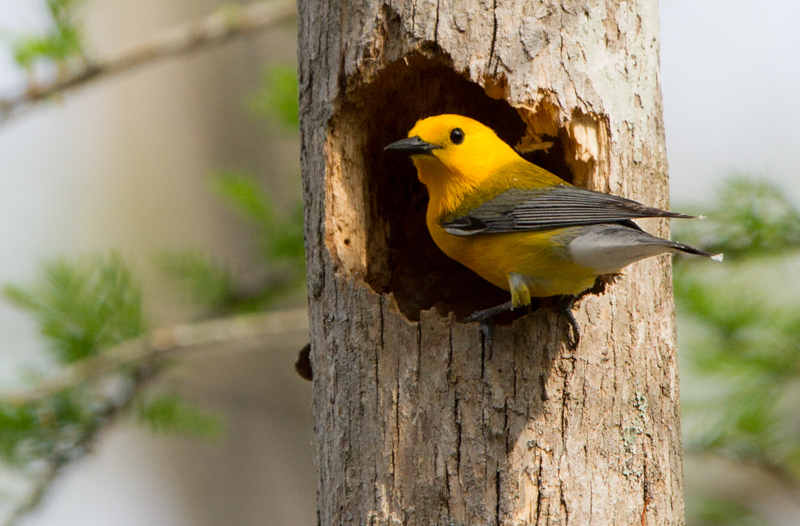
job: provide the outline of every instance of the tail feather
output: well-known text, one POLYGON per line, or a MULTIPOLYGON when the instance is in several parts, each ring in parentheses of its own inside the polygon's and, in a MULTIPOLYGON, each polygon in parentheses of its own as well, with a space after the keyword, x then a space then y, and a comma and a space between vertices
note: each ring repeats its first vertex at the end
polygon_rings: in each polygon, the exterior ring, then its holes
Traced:
MULTIPOLYGON (((707 257, 715 261, 723 261, 724 254, 720 253, 714 254, 696 248, 685 244, 672 241, 669 241, 668 244, 672 247, 679 251, 689 254, 707 257)), ((666 239, 661 241, 667 241, 666 239)))
POLYGON ((573 232, 578 234, 568 244, 568 248, 574 261, 601 274, 616 272, 635 261, 667 252, 679 252, 711 258, 717 261, 722 261, 722 254, 714 254, 680 243, 654 236, 637 228, 633 228, 625 224, 605 224, 585 227, 573 232))

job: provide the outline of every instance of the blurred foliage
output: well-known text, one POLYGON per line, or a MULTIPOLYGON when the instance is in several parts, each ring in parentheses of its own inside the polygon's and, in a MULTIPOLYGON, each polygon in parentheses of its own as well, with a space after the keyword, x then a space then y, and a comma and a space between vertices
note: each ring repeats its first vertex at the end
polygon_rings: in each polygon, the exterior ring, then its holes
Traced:
POLYGON ((27 69, 32 68, 37 61, 50 62, 62 67, 71 59, 84 59, 86 55, 82 32, 77 21, 76 10, 83 0, 46 0, 46 6, 50 21, 50 29, 41 34, 20 36, 13 39, 12 46, 15 59, 18 64, 27 69))
POLYGON ((165 363, 154 355, 136 352, 145 345, 141 339, 145 331, 141 288, 122 257, 115 252, 106 256, 71 260, 60 259, 44 264, 38 279, 28 287, 6 286, 2 292, 8 300, 34 317, 54 362, 66 366, 55 375, 38 376, 30 389, 23 394, 0 395, 0 458, 8 469, 15 470, 32 483, 33 489, 29 496, 16 506, 12 519, 37 505, 46 488, 62 467, 90 452, 103 428, 133 407, 135 415, 153 429, 209 436, 219 432, 220 426, 215 417, 192 406, 173 394, 152 395, 144 388, 165 363))
POLYGON ((299 124, 299 108, 297 71, 294 66, 285 64, 268 68, 262 78, 262 86, 247 99, 248 106, 253 113, 269 119, 295 131, 299 124))
POLYGON ((102 412, 93 411, 91 407, 82 400, 81 393, 71 390, 64 390, 53 394, 42 400, 16 402, 12 400, 0 400, 0 454, 4 462, 15 468, 24 468, 42 459, 59 462, 79 453, 76 449, 85 447, 87 438, 97 429, 97 425, 102 421, 102 412))
POLYGON ((251 175, 232 172, 221 172, 212 178, 213 189, 236 212, 256 229, 256 241, 259 247, 261 270, 257 283, 246 285, 237 283, 229 269, 201 252, 192 249, 163 252, 156 260, 156 267, 173 282, 187 300, 194 305, 214 315, 260 311, 274 307, 278 301, 303 289, 305 282, 305 266, 302 207, 296 206, 291 214, 285 217, 276 212, 274 204, 255 177, 251 175))
POLYGON ((154 432, 169 432, 211 438, 219 437, 223 429, 222 422, 217 414, 210 413, 188 403, 182 398, 174 393, 161 393, 141 395, 133 407, 134 413, 140 422, 146 423, 154 432))
MULTIPOLYGON (((735 177, 724 182, 719 191, 716 206, 709 209, 705 220, 676 224, 676 237, 710 251, 725 253, 725 264, 693 259, 676 260, 674 276, 675 295, 682 328, 689 336, 681 350, 689 365, 683 368, 684 388, 684 444, 688 452, 711 453, 754 466, 776 478, 788 487, 798 487, 800 480, 800 306, 795 294, 800 288, 794 280, 787 291, 787 283, 774 284, 774 278, 795 268, 800 254, 800 211, 777 186, 765 181, 735 177)), ((745 520, 735 514, 702 520, 702 524, 765 524, 754 519, 745 520)), ((725 508, 718 502, 707 510, 725 508)))
POLYGON ((703 499, 697 512, 698 526, 770 526, 771 524, 748 508, 738 503, 723 500, 713 499, 703 499))
POLYGON ((297 205, 288 217, 282 218, 275 211, 274 205, 255 177, 235 172, 222 172, 214 177, 213 184, 216 192, 225 199, 231 208, 238 212, 257 227, 259 231, 259 242, 265 260, 272 263, 284 263, 294 265, 302 264, 304 259, 303 216, 302 205, 297 205))
MULTIPOLYGON (((166 365, 159 353, 148 353, 141 286, 120 255, 113 252, 107 256, 72 260, 60 259, 45 264, 35 282, 27 286, 6 286, 1 290, 6 299, 34 317, 54 362, 62 367, 55 376, 38 376, 29 390, 22 394, 0 396, 0 460, 31 482, 32 490, 12 507, 11 521, 37 506, 43 494, 62 467, 90 452, 101 430, 119 417, 130 415, 156 432, 172 432, 209 437, 217 436, 223 428, 217 415, 198 409, 173 392, 148 389, 148 384, 166 365)), ((224 265, 196 250, 172 251, 157 255, 155 264, 190 302, 204 310, 206 316, 265 309, 290 293, 302 290, 305 279, 302 207, 296 206, 289 214, 281 214, 255 176, 229 171, 212 176, 212 189, 255 230, 264 277, 248 289, 236 280, 233 273, 224 265)), ((42 58, 60 61, 82 53, 79 32, 73 18, 74 0, 47 0, 55 28, 48 36, 18 41, 17 59, 25 67, 42 58)), ((297 86, 294 72, 281 67, 267 74, 265 86, 250 99, 254 107, 287 125, 297 126, 297 86)))
POLYGON ((735 176, 725 181, 719 189, 715 205, 712 209, 703 208, 703 213, 709 217, 706 221, 695 222, 689 227, 682 227, 680 231, 685 243, 694 243, 713 253, 724 252, 727 261, 761 257, 772 255, 782 255, 800 248, 800 210, 788 200, 784 191, 769 182, 740 176, 735 176))
POLYGON ((227 267, 207 256, 200 251, 190 249, 182 251, 164 251, 156 255, 154 263, 157 269, 170 279, 182 295, 192 303, 208 310, 212 310, 229 303, 234 296, 234 285, 232 276, 227 267))
MULTIPOLYGON (((26 390, 20 393, 0 395, 0 457, 5 475, 18 476, 30 483, 30 491, 1 510, 10 510, 9 524, 37 506, 47 488, 63 467, 91 452, 102 430, 121 417, 131 417, 156 432, 172 432, 207 437, 218 436, 224 428, 218 416, 194 406, 175 393, 148 385, 167 365, 162 353, 149 352, 141 287, 121 256, 115 252, 106 256, 74 260, 60 259, 45 264, 35 282, 27 286, 6 285, 1 291, 6 299, 35 318, 56 370, 35 376, 26 390)), ((253 175, 235 172, 221 172, 213 176, 212 189, 255 230, 263 272, 263 278, 246 286, 223 264, 196 250, 171 251, 157 255, 155 265, 193 305, 202 308, 205 316, 266 309, 289 294, 302 290, 305 280, 302 208, 296 205, 286 214, 273 201, 253 175)), ((43 0, 49 16, 47 29, 37 34, 10 37, 10 45, 17 64, 29 72, 30 89, 36 89, 35 74, 42 72, 62 75, 75 65, 86 66, 88 59, 77 10, 83 0, 43 0)), ((298 99, 296 72, 292 66, 280 66, 267 70, 260 88, 246 101, 251 111, 298 133, 298 99)))
MULTIPOLYGON (((255 228, 262 270, 258 283, 245 286, 237 281, 229 269, 196 250, 173 251, 160 255, 156 266, 174 282, 186 298, 198 306, 213 314, 259 311, 274 307, 276 302, 303 289, 305 282, 305 262, 302 203, 296 204, 289 213, 281 213, 256 176, 246 172, 223 170, 211 176, 212 189, 233 211, 255 228)), ((298 111, 297 73, 295 67, 282 65, 267 70, 261 87, 248 98, 249 107, 256 114, 293 129, 297 133, 298 111)))
POLYGON ((29 312, 36 318, 42 334, 50 343, 50 350, 60 363, 67 364, 97 354, 100 350, 139 336, 145 331, 140 287, 119 254, 113 253, 109 256, 77 261, 55 260, 44 265, 38 282, 28 288, 8 285, 3 288, 4 297, 18 307, 29 312))

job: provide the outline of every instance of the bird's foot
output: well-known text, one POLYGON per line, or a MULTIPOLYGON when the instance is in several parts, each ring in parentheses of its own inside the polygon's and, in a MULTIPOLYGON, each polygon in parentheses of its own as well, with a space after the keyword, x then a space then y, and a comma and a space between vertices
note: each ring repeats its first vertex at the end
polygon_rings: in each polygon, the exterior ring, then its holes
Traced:
POLYGON ((464 323, 467 323, 475 321, 483 322, 488 321, 495 316, 514 309, 512 301, 509 301, 505 303, 488 309, 477 311, 464 319, 464 323))
POLYGON ((569 342, 570 350, 576 350, 580 342, 581 336, 580 327, 572 311, 573 305, 576 298, 572 295, 566 295, 553 306, 556 311, 563 313, 566 317, 572 329, 573 337, 569 342))
POLYGON ((476 321, 480 323, 481 328, 484 339, 484 345, 488 353, 487 359, 491 359, 492 348, 491 319, 495 316, 508 311, 513 310, 513 304, 511 300, 506 303, 487 309, 476 312, 464 319, 464 323, 476 321))
MULTIPOLYGON (((464 319, 464 323, 479 321, 484 338, 485 346, 489 353, 488 357, 491 358, 492 339, 491 328, 491 319, 495 316, 511 310, 513 310, 513 303, 510 301, 501 305, 476 312, 464 319)), ((581 336, 580 326, 573 314, 572 309, 576 298, 572 295, 564 295, 553 307, 555 311, 563 313, 566 317, 572 330, 572 337, 569 342, 569 346, 572 351, 576 350, 580 342, 581 336)))

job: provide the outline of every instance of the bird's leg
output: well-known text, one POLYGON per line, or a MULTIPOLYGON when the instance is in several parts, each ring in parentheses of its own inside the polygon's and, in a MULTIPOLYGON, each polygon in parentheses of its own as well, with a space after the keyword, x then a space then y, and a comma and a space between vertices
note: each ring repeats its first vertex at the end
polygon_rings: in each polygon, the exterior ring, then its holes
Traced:
POLYGON ((574 295, 565 295, 554 305, 554 309, 564 314, 567 318, 572 330, 574 338, 570 343, 570 348, 574 351, 579 345, 581 336, 580 327, 572 312, 573 305, 576 298, 574 295))
POLYGON ((488 309, 477 311, 464 319, 464 323, 468 323, 474 321, 484 322, 489 320, 495 316, 508 311, 513 310, 513 304, 511 300, 502 304, 488 309))
POLYGON ((464 323, 475 321, 479 321, 484 337, 484 342, 486 347, 489 351, 489 359, 491 359, 491 346, 492 342, 491 335, 491 319, 495 316, 514 309, 512 300, 505 303, 494 307, 476 312, 464 319, 464 323))
MULTIPOLYGON (((503 304, 487 309, 476 312, 464 319, 464 323, 475 321, 479 321, 484 337, 485 344, 491 353, 491 319, 495 316, 511 310, 513 310, 513 303, 510 301, 503 304)), ((576 299, 575 295, 565 295, 552 307, 558 312, 563 313, 566 317, 572 330, 572 334, 573 338, 570 342, 570 347, 573 351, 578 347, 581 337, 580 327, 572 311, 573 305, 576 299)))

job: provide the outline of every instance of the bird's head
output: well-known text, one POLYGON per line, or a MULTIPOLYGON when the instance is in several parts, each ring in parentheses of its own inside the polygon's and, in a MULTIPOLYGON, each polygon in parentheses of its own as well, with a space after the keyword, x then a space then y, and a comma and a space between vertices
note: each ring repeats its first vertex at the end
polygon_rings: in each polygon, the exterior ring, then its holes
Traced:
POLYGON ((386 150, 395 150, 409 153, 417 169, 420 180, 432 191, 432 186, 473 186, 482 182, 499 167, 520 158, 512 148, 504 142, 489 128, 477 121, 460 115, 445 114, 419 120, 410 132, 408 138, 393 143, 385 147, 386 150))

